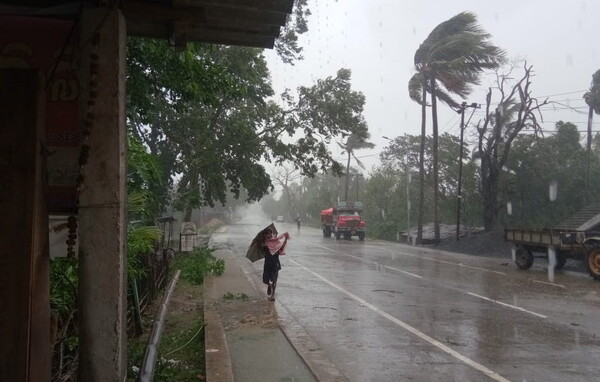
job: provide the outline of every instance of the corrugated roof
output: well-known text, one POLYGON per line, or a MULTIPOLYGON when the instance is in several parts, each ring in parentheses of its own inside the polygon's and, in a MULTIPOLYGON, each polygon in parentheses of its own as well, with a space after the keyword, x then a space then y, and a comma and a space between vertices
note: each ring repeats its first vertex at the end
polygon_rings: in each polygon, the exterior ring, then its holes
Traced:
POLYGON ((595 230, 600 224, 600 204, 593 204, 585 207, 573 215, 556 226, 555 228, 561 230, 569 230, 582 231, 595 230))

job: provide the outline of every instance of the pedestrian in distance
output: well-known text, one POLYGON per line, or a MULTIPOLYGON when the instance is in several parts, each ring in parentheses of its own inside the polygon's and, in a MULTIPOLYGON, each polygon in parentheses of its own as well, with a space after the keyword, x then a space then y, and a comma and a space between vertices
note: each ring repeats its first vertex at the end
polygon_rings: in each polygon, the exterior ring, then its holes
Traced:
POLYGON ((275 301, 275 293, 278 277, 278 273, 281 268, 281 264, 279 258, 280 255, 285 255, 285 249, 287 242, 289 239, 289 233, 286 232, 280 236, 274 237, 273 231, 269 228, 266 228, 263 232, 263 249, 265 253, 264 260, 263 274, 262 277, 263 283, 267 285, 267 293, 270 301, 275 301))
POLYGON ((295 218, 297 225, 297 230, 299 234, 300 232, 301 224, 301 220, 299 214, 296 219, 295 218))

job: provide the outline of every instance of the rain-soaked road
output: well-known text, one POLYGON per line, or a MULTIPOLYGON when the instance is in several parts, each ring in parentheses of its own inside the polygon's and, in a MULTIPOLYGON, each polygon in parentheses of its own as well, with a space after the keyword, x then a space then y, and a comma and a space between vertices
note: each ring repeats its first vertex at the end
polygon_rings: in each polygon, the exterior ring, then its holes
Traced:
MULTIPOLYGON (((277 229, 291 233, 287 256, 283 257, 277 299, 324 351, 343 374, 352 382, 431 381, 600 381, 600 283, 584 276, 557 274, 554 283, 549 283, 543 270, 519 271, 510 261, 510 253, 503 259, 484 258, 418 248, 384 241, 348 241, 322 237, 320 230, 303 227, 299 235, 293 224, 280 224, 277 229)), ((216 239, 227 243, 243 257, 253 235, 269 222, 247 220, 231 227, 216 239)), ((253 265, 261 270, 262 260, 253 265)))

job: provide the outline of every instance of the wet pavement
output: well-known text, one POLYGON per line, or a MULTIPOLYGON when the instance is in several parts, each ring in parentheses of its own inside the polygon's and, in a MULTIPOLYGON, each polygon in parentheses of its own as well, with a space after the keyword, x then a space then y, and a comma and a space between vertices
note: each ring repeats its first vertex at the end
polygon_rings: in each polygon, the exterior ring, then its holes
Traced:
MULTIPOLYGON (((584 275, 557 272, 553 283, 549 283, 543 266, 522 272, 512 264, 509 253, 502 259, 457 254, 368 239, 364 242, 323 238, 320 230, 303 227, 300 235, 293 224, 277 224, 279 231, 289 230, 292 236, 286 256, 282 257, 277 302, 308 335, 323 353, 348 380, 357 382, 382 381, 596 381, 600 371, 600 283, 584 275)), ((239 225, 229 226, 228 232, 214 238, 229 245, 235 255, 243 257, 249 240, 270 221, 246 221, 239 225)), ((262 265, 260 261, 250 266, 258 279, 262 265)))

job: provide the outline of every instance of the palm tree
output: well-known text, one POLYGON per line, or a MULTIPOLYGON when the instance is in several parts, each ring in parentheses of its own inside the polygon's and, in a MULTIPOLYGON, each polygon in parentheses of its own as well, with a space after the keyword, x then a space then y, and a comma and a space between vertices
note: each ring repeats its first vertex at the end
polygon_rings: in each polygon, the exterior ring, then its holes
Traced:
POLYGON ((409 82, 409 91, 412 91, 411 98, 419 100, 425 109, 426 92, 431 93, 432 123, 433 147, 432 148, 434 195, 434 228, 436 241, 440 240, 439 222, 438 149, 437 99, 451 107, 457 109, 460 104, 452 98, 450 94, 455 94, 464 99, 471 93, 473 85, 479 85, 480 76, 484 70, 496 68, 505 61, 505 52, 489 42, 490 35, 479 26, 475 14, 468 12, 462 12, 435 27, 417 50, 414 58, 415 68, 421 80, 420 91, 416 85, 417 80, 409 82))
POLYGON ((347 158, 346 177, 344 193, 344 200, 348 200, 349 185, 350 173, 350 165, 352 156, 361 168, 364 168, 363 164, 360 161, 354 154, 354 151, 361 149, 372 148, 376 146, 373 143, 368 141, 370 138, 370 134, 366 129, 357 130, 349 135, 347 139, 345 144, 338 144, 347 154, 347 158))
POLYGON ((409 94, 411 98, 422 106, 422 113, 421 134, 419 158, 419 196, 416 243, 421 245, 422 239, 423 218, 424 212, 424 157, 426 133, 426 118, 427 96, 427 90, 428 86, 427 79, 423 73, 417 72, 409 81, 409 94))
POLYGON ((585 193, 586 203, 589 203, 589 189, 591 165, 591 154, 592 132, 593 113, 600 114, 600 70, 597 70, 593 75, 590 90, 584 94, 583 98, 589 107, 587 130, 587 156, 588 154, 587 163, 586 174, 585 193))

